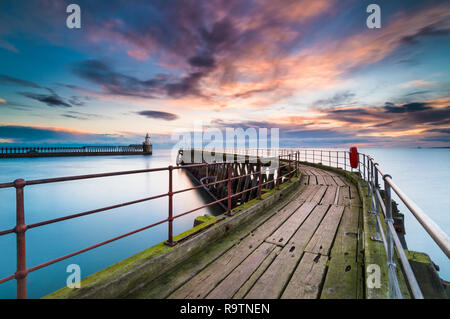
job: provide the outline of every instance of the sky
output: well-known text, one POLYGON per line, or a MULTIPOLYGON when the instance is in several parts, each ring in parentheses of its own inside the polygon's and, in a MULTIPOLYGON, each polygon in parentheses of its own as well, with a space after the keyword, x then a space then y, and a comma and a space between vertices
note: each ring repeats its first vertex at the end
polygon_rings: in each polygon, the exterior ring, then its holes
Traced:
POLYGON ((367 147, 450 147, 450 1, 279 0, 143 0, 127 1, 1 0, 0 5, 0 145, 97 144, 121 144, 140 143, 148 131, 155 145, 166 146, 173 144, 172 135, 181 131, 190 132, 198 121, 211 128, 279 128, 280 147, 345 147, 353 145, 367 147), (367 5, 377 3, 381 9, 381 29, 369 29, 366 25, 367 5), (81 29, 68 29, 66 8, 72 2, 81 7, 81 29))

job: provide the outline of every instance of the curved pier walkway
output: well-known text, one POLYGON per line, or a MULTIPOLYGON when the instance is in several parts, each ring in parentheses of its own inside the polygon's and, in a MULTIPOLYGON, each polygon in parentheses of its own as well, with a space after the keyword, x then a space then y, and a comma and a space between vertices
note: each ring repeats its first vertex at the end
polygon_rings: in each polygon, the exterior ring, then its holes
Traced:
POLYGON ((134 297, 144 297, 148 296, 164 298, 340 298, 362 298, 362 285, 363 275, 360 263, 359 231, 361 203, 355 186, 342 176, 335 173, 308 166, 300 165, 302 176, 300 188, 287 203, 236 244, 228 248, 212 261, 206 264, 199 262, 197 268, 190 271, 193 275, 177 285, 170 283, 171 278, 164 281, 168 290, 158 296, 151 294, 152 284, 135 292, 134 297))

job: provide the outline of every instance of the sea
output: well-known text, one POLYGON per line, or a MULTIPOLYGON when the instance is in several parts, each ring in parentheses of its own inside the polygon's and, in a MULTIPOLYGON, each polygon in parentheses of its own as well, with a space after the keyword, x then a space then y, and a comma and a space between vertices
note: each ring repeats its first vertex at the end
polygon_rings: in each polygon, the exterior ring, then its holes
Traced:
MULTIPOLYGON (((155 172, 28 186, 24 190, 26 223, 29 224, 160 194, 168 192, 168 171, 155 172)), ((169 200, 165 197, 154 200, 102 212, 28 230, 26 234, 27 266, 31 267, 87 247, 167 218, 169 200)), ((441 148, 403 149, 383 149, 368 148, 359 150, 374 157, 384 171, 392 176, 397 185, 412 199, 446 232, 450 232, 450 149, 441 148)), ((155 149, 152 156, 107 156, 0 159, 0 183, 9 182, 19 178, 28 180, 56 177, 154 168, 175 165, 175 157, 172 149, 155 149)), ((66 285, 68 265, 75 264, 80 266, 82 278, 167 239, 167 223, 154 227, 30 273, 27 278, 28 298, 40 298, 66 285)), ((427 253, 440 268, 439 275, 450 281, 450 262, 398 198, 394 195, 400 210, 405 216, 406 240, 409 249, 427 253)), ((16 241, 15 234, 0 236, 0 279, 16 272, 16 241)), ((210 197, 202 188, 174 195, 174 215, 212 202, 210 197)), ((15 227, 15 189, 0 189, 0 231, 15 227)), ((223 209, 216 204, 174 220, 174 235, 192 228, 195 217, 206 214, 217 215, 223 213, 223 209)), ((182 170, 173 170, 174 190, 192 187, 196 183, 182 170)), ((16 281, 12 280, 0 285, 0 298, 16 298, 16 281)))

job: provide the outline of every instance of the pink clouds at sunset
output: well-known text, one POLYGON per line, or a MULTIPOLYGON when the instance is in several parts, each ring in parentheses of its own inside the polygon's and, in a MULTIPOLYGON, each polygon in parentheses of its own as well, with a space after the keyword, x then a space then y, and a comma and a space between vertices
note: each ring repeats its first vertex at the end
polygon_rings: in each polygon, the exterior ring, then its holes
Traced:
POLYGON ((57 27, 66 14, 58 9, 65 8, 67 0, 30 2, 20 1, 2 11, 10 13, 1 22, 0 43, 7 43, 17 49, 20 55, 0 46, 0 56, 4 55, 0 83, 2 87, 2 121, 7 124, 26 123, 51 127, 55 123, 59 126, 91 132, 110 134, 132 130, 141 135, 150 125, 156 134, 170 133, 176 127, 191 128, 193 121, 199 118, 213 122, 219 119, 227 123, 267 123, 280 126, 288 132, 301 130, 303 135, 314 130, 311 140, 316 141, 317 129, 333 137, 333 132, 342 131, 347 133, 337 143, 349 143, 354 139, 359 141, 387 135, 431 137, 422 143, 442 146, 449 143, 448 101, 449 63, 445 60, 450 44, 450 3, 443 1, 422 2, 418 1, 379 2, 382 12, 382 28, 370 29, 365 26, 367 4, 360 2, 285 0, 280 1, 258 0, 245 1, 229 0, 150 2, 133 0, 131 4, 117 0, 108 3, 80 1, 83 14, 83 27, 76 31, 57 27), (33 14, 39 6, 42 14, 33 14), (48 114, 48 120, 38 114, 48 114), (11 65, 24 65, 16 69, 11 65))

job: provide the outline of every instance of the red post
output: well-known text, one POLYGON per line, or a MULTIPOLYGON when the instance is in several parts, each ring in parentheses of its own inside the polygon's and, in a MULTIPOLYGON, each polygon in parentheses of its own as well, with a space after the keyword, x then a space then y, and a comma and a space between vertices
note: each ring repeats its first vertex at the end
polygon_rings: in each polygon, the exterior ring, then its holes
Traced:
POLYGON ((262 199, 261 195, 262 181, 262 167, 261 162, 258 158, 258 169, 259 173, 258 184, 258 200, 260 200, 262 199))
POLYGON ((25 233, 27 229, 27 225, 25 224, 24 205, 24 200, 23 189, 26 184, 23 179, 18 179, 14 181, 14 185, 16 189, 16 227, 15 227, 17 250, 17 270, 15 274, 15 277, 17 281, 17 299, 26 299, 27 297, 26 277, 28 273, 26 265, 26 244, 25 233))
POLYGON ((168 167, 169 171, 169 183, 168 200, 169 198, 168 207, 168 220, 169 218, 168 225, 168 241, 165 243, 170 246, 174 246, 176 243, 173 242, 173 166, 171 165, 168 167))
POLYGON ((228 187, 228 204, 227 211, 228 209, 227 215, 230 216, 231 216, 231 182, 231 164, 228 164, 228 183, 227 181, 228 187))

